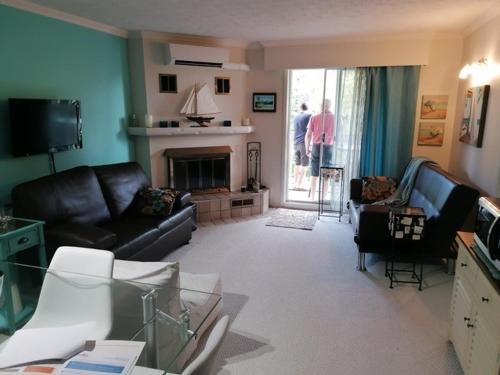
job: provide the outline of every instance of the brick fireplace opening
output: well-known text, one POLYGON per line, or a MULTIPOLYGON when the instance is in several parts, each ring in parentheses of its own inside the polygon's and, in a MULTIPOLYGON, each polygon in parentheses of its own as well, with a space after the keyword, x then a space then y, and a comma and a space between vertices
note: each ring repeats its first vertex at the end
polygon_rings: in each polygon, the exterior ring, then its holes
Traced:
POLYGON ((231 146, 214 146, 212 147, 174 148, 164 150, 164 157, 166 158, 167 174, 167 186, 174 189, 188 191, 195 193, 206 193, 229 192, 231 183, 230 176, 230 155, 232 151, 231 146))

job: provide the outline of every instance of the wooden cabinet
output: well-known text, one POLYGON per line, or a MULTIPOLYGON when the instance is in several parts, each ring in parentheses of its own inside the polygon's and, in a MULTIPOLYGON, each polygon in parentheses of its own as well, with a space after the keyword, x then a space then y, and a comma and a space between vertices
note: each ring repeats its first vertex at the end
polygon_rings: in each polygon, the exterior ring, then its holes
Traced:
POLYGON ((498 291, 485 274, 486 270, 479 264, 480 260, 473 256, 469 248, 471 237, 461 233, 457 239, 459 252, 457 260, 457 267, 454 284, 451 308, 450 339, 454 346, 459 360, 466 375, 500 375, 500 297, 498 291))

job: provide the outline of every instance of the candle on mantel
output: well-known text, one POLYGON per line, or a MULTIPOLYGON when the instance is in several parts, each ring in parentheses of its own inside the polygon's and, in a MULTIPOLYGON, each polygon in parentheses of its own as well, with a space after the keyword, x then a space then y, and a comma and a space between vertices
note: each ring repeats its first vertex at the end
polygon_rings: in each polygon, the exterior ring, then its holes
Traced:
POLYGON ((152 127, 153 125, 153 116, 150 114, 146 114, 145 117, 145 126, 148 127, 152 127))

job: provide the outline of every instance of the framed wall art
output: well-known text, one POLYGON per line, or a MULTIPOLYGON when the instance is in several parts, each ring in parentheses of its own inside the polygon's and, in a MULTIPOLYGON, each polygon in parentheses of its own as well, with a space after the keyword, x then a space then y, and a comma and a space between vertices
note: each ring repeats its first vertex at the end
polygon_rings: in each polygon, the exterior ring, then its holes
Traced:
POLYGON ((254 112, 276 112, 276 93, 253 93, 253 103, 252 107, 254 112))
POLYGON ((446 119, 447 115, 448 97, 447 95, 422 95, 421 113, 420 118, 423 119, 442 120, 446 119))
POLYGON ((417 144, 420 146, 442 146, 444 137, 444 122, 420 122, 419 127, 417 144))
POLYGON ((464 104, 464 113, 459 138, 461 142, 469 144, 479 148, 483 146, 482 145, 487 109, 490 87, 489 85, 485 85, 467 89, 464 104))

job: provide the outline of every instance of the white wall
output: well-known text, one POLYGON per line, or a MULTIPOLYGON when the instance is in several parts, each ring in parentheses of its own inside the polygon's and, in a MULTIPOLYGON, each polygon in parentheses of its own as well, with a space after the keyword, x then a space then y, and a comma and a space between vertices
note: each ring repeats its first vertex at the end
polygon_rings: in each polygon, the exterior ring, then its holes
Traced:
MULTIPOLYGON (((450 169, 452 173, 478 187, 485 195, 500 196, 500 86, 500 73, 498 69, 496 74, 492 75, 488 80, 481 82, 474 77, 460 82, 458 90, 458 97, 452 146, 450 169), (490 84, 490 93, 482 149, 457 141, 463 115, 463 105, 466 89, 477 85, 490 84)), ((465 38, 463 48, 463 55, 460 66, 470 63, 476 62, 481 58, 486 57, 490 63, 498 65, 500 61, 500 14, 465 38)))
POLYGON ((247 103, 250 109, 252 91, 277 92, 277 112, 270 114, 251 113, 250 117, 257 130, 250 139, 263 142, 263 183, 271 187, 271 205, 278 206, 283 202, 283 182, 284 132, 286 117, 286 97, 285 93, 286 69, 293 68, 394 65, 403 65, 408 64, 417 65, 424 64, 421 70, 418 101, 415 105, 416 118, 414 132, 414 144, 412 152, 414 156, 426 156, 439 163, 444 169, 448 169, 453 138, 453 131, 458 75, 462 50, 462 39, 455 35, 449 35, 442 37, 434 37, 424 40, 415 39, 407 40, 390 40, 386 42, 374 41, 345 43, 317 44, 306 46, 270 46, 260 49, 255 48, 247 50, 247 60, 252 68, 248 75, 247 103), (444 143, 442 147, 418 146, 417 139, 421 99, 424 94, 440 94, 449 96, 448 116, 445 122, 444 143))
POLYGON ((382 66, 424 65, 428 63, 431 46, 431 36, 412 36, 407 39, 397 38, 382 40, 362 40, 358 39, 323 42, 318 42, 288 45, 265 45, 264 67, 267 70, 310 68, 343 67, 382 66))
POLYGON ((430 47, 428 59, 428 63, 421 67, 419 90, 416 108, 416 116, 414 132, 413 148, 412 152, 413 156, 425 156, 435 161, 439 164, 446 170, 449 168, 452 145, 454 141, 454 128, 456 108, 456 102, 458 83, 458 75, 461 68, 460 63, 462 51, 462 40, 459 38, 450 38, 433 41, 430 47), (423 121, 427 122, 435 120, 420 120, 420 114, 421 104, 423 95, 448 95, 448 112, 446 120, 442 121, 436 120, 435 122, 445 123, 443 146, 439 147, 435 146, 418 146, 418 137, 419 123, 423 121))
MULTIPOLYGON (((139 124, 144 126, 144 113, 152 114, 154 126, 158 126, 160 120, 180 120, 182 126, 188 126, 188 120, 179 113, 192 88, 196 85, 207 84, 220 111, 211 122, 211 126, 220 126, 223 120, 231 120, 234 126, 240 126, 242 118, 248 117, 249 107, 246 102, 247 72, 243 71, 201 67, 165 65, 165 46, 168 42, 197 45, 224 47, 229 49, 230 63, 245 63, 245 45, 224 45, 224 41, 202 37, 189 37, 153 32, 136 32, 129 42, 129 53, 131 57, 131 78, 134 95, 134 110, 138 115, 139 124), (160 93, 159 86, 159 74, 177 74, 178 93, 160 93), (231 81, 231 93, 227 95, 215 95, 215 77, 229 77, 231 81)), ((238 190, 246 180, 246 135, 229 136, 225 135, 212 135, 208 136, 156 137, 136 137, 136 159, 150 175, 154 187, 166 184, 166 169, 163 151, 168 148, 217 146, 227 145, 232 147, 231 162, 231 190, 238 190)))
MULTIPOLYGON (((436 161, 445 169, 449 168, 451 151, 455 137, 454 130, 458 81, 457 76, 462 63, 462 39, 454 35, 435 36, 431 35, 393 38, 386 40, 358 40, 300 45, 268 45, 262 48, 245 48, 241 46, 229 46, 232 62, 246 62, 251 65, 251 72, 229 71, 163 65, 163 44, 172 40, 167 34, 143 32, 144 70, 144 82, 147 99, 147 111, 153 115, 155 120, 180 118, 178 112, 189 90, 195 83, 206 82, 212 90, 215 76, 231 76, 232 92, 230 96, 214 96, 222 112, 215 121, 229 119, 237 124, 244 117, 250 117, 257 131, 240 142, 237 159, 241 164, 241 179, 244 184, 247 157, 243 154, 245 141, 261 141, 263 146, 262 165, 262 183, 271 188, 271 205, 278 206, 282 204, 283 177, 284 137, 286 98, 285 92, 286 68, 361 66, 422 65, 418 100, 415 104, 416 117, 414 135, 413 155, 426 156, 436 161), (421 97, 432 94, 449 96, 448 116, 445 122, 444 146, 440 147, 418 146, 417 142, 421 97), (277 92, 277 113, 252 113, 251 106, 253 92, 277 92), (179 94, 159 94, 158 77, 159 73, 174 73, 178 75, 179 94)), ((206 38, 199 41, 200 45, 220 45, 220 41, 211 41, 206 38)), ((163 178, 158 166, 152 166, 152 173, 157 175, 156 180, 163 178)), ((158 153, 160 147, 156 144, 149 148, 151 153, 158 153)))
POLYGON ((275 113, 255 113, 251 112, 249 116, 256 129, 255 133, 249 135, 248 141, 262 141, 262 183, 270 188, 270 205, 274 207, 281 205, 283 185, 283 170, 282 166, 284 154, 283 132, 285 123, 284 108, 286 106, 284 93, 285 73, 283 70, 273 71, 255 70, 251 70, 248 75, 248 81, 247 92, 245 96, 249 108, 251 108, 252 98, 252 92, 276 92, 277 96, 277 109, 275 113))
MULTIPOLYGON (((153 115, 155 124, 162 120, 168 120, 177 119, 183 121, 187 121, 179 112, 193 87, 197 85, 207 84, 212 92, 215 101, 221 112, 217 114, 211 124, 218 125, 224 120, 230 120, 237 125, 241 124, 242 116, 246 115, 247 107, 244 102, 244 95, 246 84, 246 72, 242 71, 213 68, 169 65, 165 65, 165 47, 167 43, 174 41, 169 34, 146 32, 142 32, 144 60, 144 75, 148 113, 153 115), (159 92, 159 74, 177 74, 178 94, 164 93, 159 92), (215 77, 229 77, 231 81, 231 93, 227 95, 215 95, 215 77)), ((244 54, 245 49, 241 47, 227 47, 230 52, 230 62, 240 63, 244 54)))

